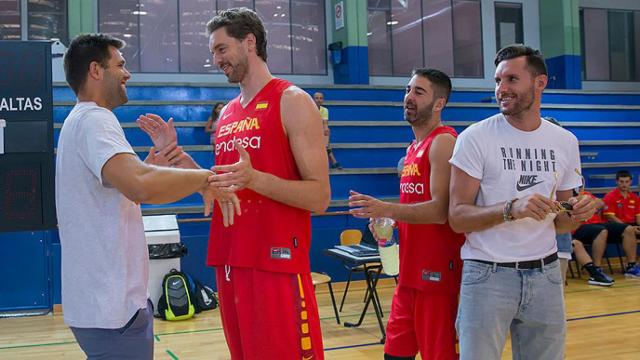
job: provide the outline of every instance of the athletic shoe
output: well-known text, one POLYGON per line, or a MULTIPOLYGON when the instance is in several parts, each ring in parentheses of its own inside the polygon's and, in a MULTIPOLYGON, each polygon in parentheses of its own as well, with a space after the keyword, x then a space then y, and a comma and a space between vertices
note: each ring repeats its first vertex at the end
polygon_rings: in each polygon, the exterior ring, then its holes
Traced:
POLYGON ((638 264, 636 264, 632 267, 628 268, 625 272, 625 276, 628 277, 639 279, 640 279, 640 265, 638 264))
POLYGON ((339 162, 337 162, 333 164, 329 167, 332 169, 335 169, 342 170, 342 167, 339 162))
POLYGON ((588 281, 588 284, 592 285, 605 286, 611 286, 614 284, 614 280, 609 276, 605 274, 601 268, 597 267, 596 266, 595 271, 593 271, 590 275, 590 277, 588 281))

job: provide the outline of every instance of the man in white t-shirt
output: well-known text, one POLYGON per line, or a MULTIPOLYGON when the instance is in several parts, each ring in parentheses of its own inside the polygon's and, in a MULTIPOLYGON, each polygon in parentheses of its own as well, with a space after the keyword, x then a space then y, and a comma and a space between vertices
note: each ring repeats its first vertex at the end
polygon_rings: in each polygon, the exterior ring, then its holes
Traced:
MULTIPOLYGON (((141 162, 125 138, 123 130, 112 110, 128 101, 125 85, 130 77, 119 49, 125 45, 122 41, 103 34, 79 35, 71 43, 64 58, 66 80, 77 96, 78 101, 63 124, 58 143, 56 165, 56 205, 62 253, 62 301, 65 323, 69 325, 78 343, 89 359, 153 359, 153 318, 147 290, 148 274, 148 253, 139 203, 166 203, 176 201, 202 189, 207 213, 213 195, 230 202, 238 199, 219 193, 214 193, 208 183, 208 177, 213 174, 207 170, 187 170, 153 166, 141 162)), ((160 158, 171 158, 179 152, 167 151, 160 158)), ((152 147, 148 161, 153 163, 156 156, 152 147)))
POLYGON ((562 281, 557 254, 555 234, 567 232, 578 222, 590 218, 596 209, 587 197, 572 198, 572 190, 581 186, 579 149, 576 137, 568 131, 541 119, 540 110, 542 93, 547 84, 547 72, 543 57, 538 51, 522 45, 512 45, 501 49, 496 56, 495 93, 501 113, 470 126, 459 137, 451 160, 452 168, 449 218, 452 229, 468 235, 460 254, 464 262, 458 316, 456 325, 460 344, 460 359, 500 359, 507 334, 510 330, 514 359, 563 359, 565 332, 566 333, 562 281), (557 211, 562 199, 572 205, 573 211, 557 211))

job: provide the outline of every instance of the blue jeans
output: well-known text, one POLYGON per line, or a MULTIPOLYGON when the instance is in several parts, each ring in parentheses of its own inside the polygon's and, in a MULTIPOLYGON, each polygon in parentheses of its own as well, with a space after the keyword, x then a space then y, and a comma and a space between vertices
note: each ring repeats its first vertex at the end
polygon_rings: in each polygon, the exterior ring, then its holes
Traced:
POLYGON ((561 234, 556 234, 557 247, 559 252, 567 253, 571 253, 572 251, 572 247, 571 240, 572 242, 572 237, 570 233, 565 233, 561 234))
POLYGON ((456 321, 460 350, 460 360, 480 359, 485 360, 500 359, 505 344, 507 332, 511 332, 513 360, 533 359, 558 360, 563 359, 566 330, 562 279, 558 260, 546 265, 541 269, 518 269, 496 266, 465 259, 464 263, 458 313, 456 321))
POLYGON ((153 359, 154 344, 153 331, 153 306, 148 299, 147 307, 138 311, 124 327, 117 329, 85 328, 70 328, 79 345, 86 355, 88 360, 120 360, 125 359, 138 360, 153 359))

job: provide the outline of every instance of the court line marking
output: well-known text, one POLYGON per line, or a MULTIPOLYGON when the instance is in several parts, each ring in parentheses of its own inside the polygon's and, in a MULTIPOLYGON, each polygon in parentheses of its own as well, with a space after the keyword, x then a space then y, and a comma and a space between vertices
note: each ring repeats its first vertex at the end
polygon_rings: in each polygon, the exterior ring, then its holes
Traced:
POLYGON ((590 287, 586 289, 581 289, 570 291, 565 291, 566 294, 571 293, 579 293, 597 291, 609 291, 617 289, 624 289, 631 288, 640 287, 640 282, 636 283, 629 283, 622 285, 618 284, 610 287, 606 287, 593 285, 589 285, 590 287))
POLYGON ((604 314, 588 316, 575 318, 567 319, 567 322, 572 321, 584 320, 591 319, 607 317, 625 315, 637 313, 640 313, 640 310, 633 310, 631 311, 621 312, 604 314))
POLYGON ((346 349, 354 348, 359 347, 363 347, 377 345, 384 345, 379 342, 369 343, 359 344, 353 345, 349 345, 336 347, 330 348, 325 348, 324 351, 330 351, 346 349))
MULTIPOLYGON (((632 310, 634 311, 620 312, 607 314, 603 314, 583 317, 567 319, 567 322, 574 321, 590 319, 606 317, 624 315, 632 314, 636 313, 640 313, 640 310, 632 310)), ((359 347, 364 347, 378 345, 382 345, 379 341, 374 343, 368 343, 344 346, 324 349, 325 352, 328 351, 347 349, 359 347)))
POLYGON ((179 360, 179 358, 169 350, 167 349, 166 351, 173 360, 179 360))
MULTIPOLYGON (((0 350, 47 346, 55 346, 73 344, 78 342, 75 341, 65 341, 63 342, 19 345, 3 347, 0 347, 0 350)), ((572 321, 591 319, 598 318, 633 314, 636 313, 640 313, 640 310, 632 310, 632 311, 604 314, 588 316, 584 317, 567 319, 567 322, 572 321)), ((222 327, 204 329, 166 333, 162 333, 154 334, 154 336, 159 336, 176 335, 192 333, 209 332, 218 331, 222 330, 222 327)), ((379 342, 376 343, 351 345, 344 348, 364 346, 370 346, 374 344, 379 344, 379 342)), ((595 289, 578 290, 574 292, 596 291, 603 290, 600 288, 593 288, 595 289)), ((342 318, 360 316, 359 312, 358 314, 346 315, 341 316, 342 318)), ((628 284, 630 285, 616 287, 619 288, 635 287, 637 284, 628 284)), ((321 317, 320 320, 334 319, 334 316, 321 317)), ((327 351, 336 350, 341 348, 324 349, 327 351)), ((606 291, 608 288, 604 288, 606 291)))
MULTIPOLYGON (((0 347, 0 351, 2 350, 22 348, 36 347, 47 346, 52 346, 65 345, 77 343, 76 341, 61 341, 63 342, 47 343, 25 344, 19 345, 15 345, 0 347)), ((158 333, 153 335, 155 336, 159 342, 159 336, 179 335, 193 333, 210 332, 221 331, 224 329, 221 327, 217 327, 215 328, 211 328, 194 330, 180 331, 164 333, 158 333)), ((359 312, 358 314, 342 315, 341 314, 341 318, 345 318, 361 316, 359 312)), ((325 317, 321 317, 320 320, 335 320, 335 316, 327 316, 325 317)))

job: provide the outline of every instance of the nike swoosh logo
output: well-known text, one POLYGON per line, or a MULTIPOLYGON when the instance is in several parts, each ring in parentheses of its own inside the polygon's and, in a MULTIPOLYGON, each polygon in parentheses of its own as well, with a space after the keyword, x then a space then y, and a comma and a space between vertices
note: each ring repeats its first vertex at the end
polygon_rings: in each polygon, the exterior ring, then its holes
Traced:
POLYGON ((517 191, 523 191, 534 186, 539 184, 543 182, 544 181, 540 181, 525 185, 516 184, 516 187, 517 191))
POLYGON ((227 118, 233 114, 229 113, 227 114, 223 114, 222 118, 223 120, 227 118))

